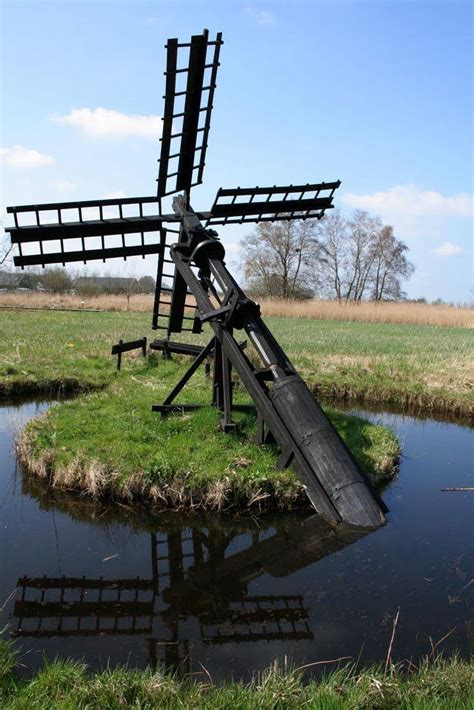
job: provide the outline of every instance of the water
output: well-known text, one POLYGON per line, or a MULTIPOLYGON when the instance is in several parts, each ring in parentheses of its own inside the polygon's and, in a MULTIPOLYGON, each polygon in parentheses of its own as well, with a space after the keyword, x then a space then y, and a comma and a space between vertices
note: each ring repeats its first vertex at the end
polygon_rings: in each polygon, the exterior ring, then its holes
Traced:
POLYGON ((296 514, 264 517, 186 517, 171 513, 154 516, 145 510, 118 506, 108 510, 49 490, 24 478, 15 466, 11 438, 20 424, 44 410, 47 405, 31 403, 0 408, 0 629, 6 626, 6 635, 17 639, 26 673, 39 666, 44 655, 83 659, 94 669, 122 662, 138 668, 161 663, 180 673, 203 673, 203 665, 215 681, 245 677, 287 655, 298 665, 347 656, 369 661, 385 660, 395 614, 400 610, 392 657, 418 659, 447 634, 439 648, 466 656, 473 650, 474 556, 474 493, 440 492, 446 486, 473 486, 472 431, 458 425, 387 414, 375 417, 392 426, 403 440, 403 454, 400 475, 383 494, 390 509, 387 527, 362 537, 344 532, 336 534, 315 516, 296 514))

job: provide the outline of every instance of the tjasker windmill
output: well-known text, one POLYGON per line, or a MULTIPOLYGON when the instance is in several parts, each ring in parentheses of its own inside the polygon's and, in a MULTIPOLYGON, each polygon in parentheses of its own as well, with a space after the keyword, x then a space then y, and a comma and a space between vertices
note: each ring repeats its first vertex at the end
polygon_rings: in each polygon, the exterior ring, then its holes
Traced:
POLYGON ((184 43, 172 38, 167 42, 166 85, 157 196, 8 207, 15 223, 9 230, 12 243, 18 246, 15 266, 62 264, 120 257, 159 255, 153 313, 153 329, 164 329, 166 336, 152 344, 153 348, 195 356, 191 366, 163 403, 153 408, 163 415, 199 406, 174 403, 174 399, 204 360, 212 354, 214 366, 212 403, 221 413, 221 427, 225 432, 234 429, 231 370, 235 370, 258 411, 258 443, 276 442, 280 450, 279 467, 292 466, 302 482, 314 509, 330 520, 374 529, 384 524, 386 508, 372 489, 368 480, 260 316, 259 305, 246 296, 225 265, 225 248, 213 228, 218 225, 284 220, 319 219, 333 206, 333 197, 340 181, 285 186, 220 189, 209 212, 194 212, 190 202, 191 188, 202 183, 222 39, 221 32, 211 41, 207 30, 184 43), (172 333, 199 333, 207 322, 214 335, 205 347, 171 341, 172 333), (243 329, 261 364, 255 366, 233 334, 243 329), (173 214, 162 213, 162 198, 180 192, 172 199, 173 214))

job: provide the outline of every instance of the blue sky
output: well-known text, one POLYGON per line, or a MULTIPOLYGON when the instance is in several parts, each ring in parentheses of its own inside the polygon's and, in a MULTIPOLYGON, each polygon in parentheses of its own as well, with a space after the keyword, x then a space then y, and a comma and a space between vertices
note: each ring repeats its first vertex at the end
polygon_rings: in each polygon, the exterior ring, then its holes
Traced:
MULTIPOLYGON (((266 2, 164 0, 152 2, 111 0, 44 2, 2 0, 2 204, 11 204, 155 194, 166 38, 179 37, 182 41, 208 27, 212 34, 221 30, 224 37, 204 183, 193 191, 193 207, 208 210, 219 187, 264 185, 343 180, 335 201, 345 212, 358 207, 380 215, 410 247, 410 257, 418 268, 407 286, 409 296, 468 301, 472 278, 472 3, 457 0, 422 2, 411 0, 280 1, 266 2)), ((234 267, 238 269, 238 242, 249 227, 228 227, 220 233, 234 267)), ((154 259, 126 264, 127 273, 155 273, 154 259)), ((92 261, 88 270, 98 270, 92 261)))

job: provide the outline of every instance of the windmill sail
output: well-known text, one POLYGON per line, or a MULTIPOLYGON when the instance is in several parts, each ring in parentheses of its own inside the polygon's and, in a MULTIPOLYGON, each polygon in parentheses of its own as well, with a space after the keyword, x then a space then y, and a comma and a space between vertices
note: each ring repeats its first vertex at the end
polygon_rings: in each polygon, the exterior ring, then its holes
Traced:
POLYGON ((163 229, 166 221, 175 221, 174 216, 160 216, 156 197, 127 198, 17 206, 7 208, 7 212, 13 214, 15 226, 6 229, 10 234, 12 244, 17 245, 18 253, 14 258, 15 265, 22 267, 36 265, 62 264, 100 259, 104 261, 111 258, 149 255, 163 253, 163 229))
POLYGON ((333 207, 332 201, 335 190, 340 186, 340 181, 335 182, 299 185, 245 188, 219 189, 212 207, 210 216, 207 221, 207 225, 222 225, 236 223, 257 223, 263 221, 295 220, 321 218, 324 214, 325 210, 333 207))
MULTIPOLYGON (((209 40, 208 29, 201 34, 192 36, 190 42, 179 43, 177 39, 170 39, 167 43, 166 86, 157 193, 159 199, 178 191, 184 191, 188 198, 192 187, 202 182, 219 60, 220 48, 223 43, 221 33, 217 33, 215 40, 209 40), (185 66, 178 66, 179 62, 187 61, 185 66)), ((189 306, 195 305, 195 301, 187 288, 182 276, 174 268, 166 275, 163 261, 158 262, 152 325, 153 329, 165 329, 168 335, 184 331, 201 332, 200 320, 190 314, 189 306)))
POLYGON ((222 34, 218 33, 215 40, 209 40, 208 30, 204 30, 203 35, 193 35, 190 42, 179 43, 177 39, 170 39, 167 43, 166 87, 162 137, 157 191, 158 199, 183 189, 188 195, 190 188, 202 182, 208 139, 220 50, 222 43, 222 34), (187 66, 179 67, 178 63, 187 52, 188 58, 187 66))

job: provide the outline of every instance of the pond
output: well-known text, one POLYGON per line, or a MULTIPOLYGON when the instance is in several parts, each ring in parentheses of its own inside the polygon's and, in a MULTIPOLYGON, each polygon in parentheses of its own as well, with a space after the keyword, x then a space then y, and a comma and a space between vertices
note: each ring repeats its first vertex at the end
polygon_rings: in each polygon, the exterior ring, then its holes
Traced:
MULTIPOLYGON (((345 530, 334 531, 314 515, 292 514, 273 516, 186 516, 170 513, 153 516, 149 511, 121 506, 103 509, 82 499, 55 494, 21 475, 14 458, 13 439, 20 426, 47 408, 47 403, 5 404, 0 409, 0 629, 18 642, 26 674, 41 665, 43 656, 83 659, 93 670, 120 663, 143 668, 163 664, 180 674, 208 672, 216 683, 232 677, 248 679, 254 671, 266 668, 277 658, 289 657, 297 666, 344 657, 364 662, 385 661, 394 617, 400 611, 392 653, 393 659, 420 658, 441 640, 438 650, 468 656, 474 645, 472 610, 474 599, 474 493, 441 491, 442 487, 473 487, 473 431, 459 425, 396 415, 365 413, 391 426, 402 439, 403 453, 399 476, 383 493, 390 511, 386 528, 361 536, 345 530)), ((308 671, 319 673, 325 665, 315 665, 308 671)))

